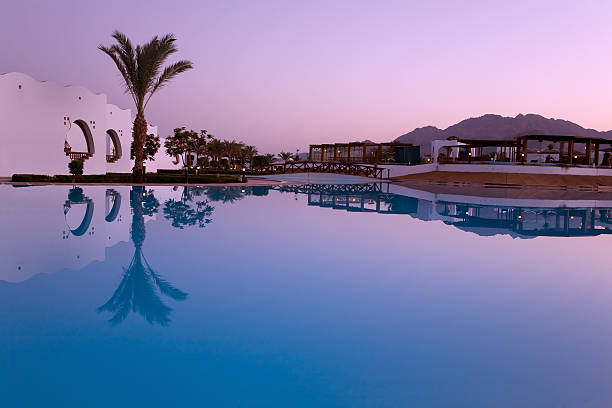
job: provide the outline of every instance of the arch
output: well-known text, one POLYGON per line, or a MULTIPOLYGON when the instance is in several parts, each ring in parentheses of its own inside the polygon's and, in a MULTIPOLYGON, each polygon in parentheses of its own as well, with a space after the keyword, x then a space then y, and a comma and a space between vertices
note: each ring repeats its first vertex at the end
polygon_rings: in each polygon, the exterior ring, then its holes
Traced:
POLYGON ((114 129, 109 129, 105 132, 110 139, 114 148, 114 154, 107 155, 107 162, 114 162, 122 157, 122 148, 121 143, 119 137, 117 133, 114 129))
POLYGON ((85 138, 87 146, 87 153, 91 154, 92 156, 95 152, 95 148, 93 138, 90 130, 89 127, 86 122, 80 119, 74 121, 75 124, 78 125, 82 132, 85 138))
POLYGON ((113 222, 116 218, 119 212, 121 205, 121 194, 113 189, 107 189, 106 194, 107 198, 114 197, 113 205, 108 213, 105 218, 106 222, 113 222))
POLYGON ((65 204, 64 217, 66 215, 72 205, 77 204, 85 204, 87 205, 85 214, 79 226, 73 229, 70 229, 70 233, 76 236, 81 236, 85 234, 89 228, 93 217, 94 209, 94 202, 90 199, 85 197, 81 200, 77 201, 73 201, 69 199, 65 204))

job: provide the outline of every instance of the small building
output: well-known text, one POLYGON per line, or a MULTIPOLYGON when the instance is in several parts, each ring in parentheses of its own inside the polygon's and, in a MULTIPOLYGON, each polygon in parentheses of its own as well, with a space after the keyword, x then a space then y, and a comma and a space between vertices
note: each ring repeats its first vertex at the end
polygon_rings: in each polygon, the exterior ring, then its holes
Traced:
POLYGON ((385 143, 363 142, 351 142, 345 143, 310 145, 308 160, 312 162, 360 163, 373 164, 386 163, 409 164, 418 164, 420 161, 420 147, 410 144, 394 142, 385 143))
MULTIPOLYGON (((23 73, 12 72, 0 75, 0 141, 2 145, 0 152, 0 176, 9 176, 16 173, 57 174, 67 174, 69 162, 74 159, 84 160, 84 174, 103 174, 107 172, 130 172, 134 164, 130 157, 133 118, 129 109, 122 109, 108 102, 106 94, 96 94, 83 87, 77 86, 62 86, 55 83, 36 80, 23 73)), ((157 135, 157 127, 148 125, 148 133, 157 135)))
POLYGON ((432 155, 435 162, 443 163, 466 162, 488 162, 528 163, 535 164, 542 163, 593 166, 608 166, 612 164, 610 158, 612 139, 597 137, 589 137, 570 135, 552 135, 530 134, 517 137, 511 140, 485 140, 450 138, 446 140, 432 142, 432 155))

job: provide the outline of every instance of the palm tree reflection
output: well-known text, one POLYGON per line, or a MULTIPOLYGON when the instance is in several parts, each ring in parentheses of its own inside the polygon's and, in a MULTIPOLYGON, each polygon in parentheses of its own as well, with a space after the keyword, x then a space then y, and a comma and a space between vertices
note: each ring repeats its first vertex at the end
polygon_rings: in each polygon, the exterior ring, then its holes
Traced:
POLYGON ((116 325, 124 321, 131 311, 139 313, 151 324, 158 324, 165 326, 169 324, 172 308, 163 303, 161 298, 162 294, 178 301, 187 299, 188 294, 174 287, 150 266, 143 253, 142 247, 146 234, 145 229, 144 216, 156 214, 159 203, 154 196, 152 190, 146 191, 144 186, 133 186, 130 195, 130 203, 133 213, 132 220, 131 237, 135 247, 135 251, 129 266, 125 268, 122 280, 110 299, 96 310, 100 312, 109 312, 114 314, 109 321, 112 325, 116 325))
POLYGON ((209 187, 206 193, 207 196, 211 201, 216 202, 229 203, 233 204, 235 202, 244 198, 246 191, 243 187, 231 186, 221 186, 219 187, 215 186, 213 187, 209 187))

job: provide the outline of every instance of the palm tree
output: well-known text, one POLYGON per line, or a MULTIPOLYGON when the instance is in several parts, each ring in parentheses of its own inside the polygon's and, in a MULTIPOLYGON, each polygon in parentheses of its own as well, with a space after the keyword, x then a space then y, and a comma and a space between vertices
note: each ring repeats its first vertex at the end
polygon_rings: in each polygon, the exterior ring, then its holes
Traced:
POLYGON ((277 156, 285 162, 286 162, 293 158, 293 154, 289 152, 280 152, 277 156))
POLYGON ((277 160, 276 159, 275 155, 271 153, 268 153, 264 156, 267 163, 273 163, 277 160))
POLYGON ((242 149, 244 145, 244 143, 235 141, 236 140, 231 140, 233 141, 228 142, 228 149, 230 161, 232 165, 234 164, 236 160, 240 157, 242 149))
POLYGON ((176 39, 173 34, 167 34, 161 38, 153 37, 151 41, 143 45, 138 45, 134 48, 129 38, 124 34, 115 29, 112 35, 116 43, 110 46, 99 45, 99 49, 108 55, 113 61, 122 76, 126 93, 130 94, 135 104, 137 113, 133 126, 133 136, 135 161, 133 171, 134 181, 141 182, 143 177, 144 145, 147 133, 147 124, 144 114, 145 109, 152 95, 168 83, 179 74, 193 68, 192 61, 182 60, 167 66, 162 71, 162 66, 170 55, 176 53, 178 50, 175 44, 176 39))
POLYGON ((244 162, 248 162, 250 166, 251 165, 253 158, 258 152, 256 147, 251 145, 247 145, 242 148, 242 150, 241 155, 243 159, 244 162))
POLYGON ((285 152, 283 151, 278 154, 278 155, 281 160, 283 160, 283 167, 286 172, 286 166, 288 161, 293 158, 293 155, 289 152, 285 152))
POLYGON ((221 157, 223 153, 223 145, 221 141, 220 140, 213 137, 209 143, 208 142, 207 149, 209 155, 210 155, 211 159, 217 163, 217 167, 219 167, 219 162, 221 157))

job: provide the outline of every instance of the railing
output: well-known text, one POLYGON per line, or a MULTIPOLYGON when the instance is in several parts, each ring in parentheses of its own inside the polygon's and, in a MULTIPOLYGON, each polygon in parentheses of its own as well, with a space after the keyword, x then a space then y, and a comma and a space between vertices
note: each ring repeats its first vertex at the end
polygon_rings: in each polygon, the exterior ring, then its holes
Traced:
POLYGON ((119 158, 117 155, 106 155, 106 159, 107 163, 112 163, 116 162, 119 158))
POLYGON ((72 160, 77 160, 84 161, 88 159, 90 157, 92 157, 92 154, 87 152, 66 152, 67 156, 72 160))
POLYGON ((379 167, 347 163, 317 162, 308 162, 292 162, 277 164, 272 164, 255 168, 253 170, 254 173, 297 173, 305 172, 326 173, 335 173, 352 175, 376 178, 380 179, 384 178, 384 168, 379 167))

